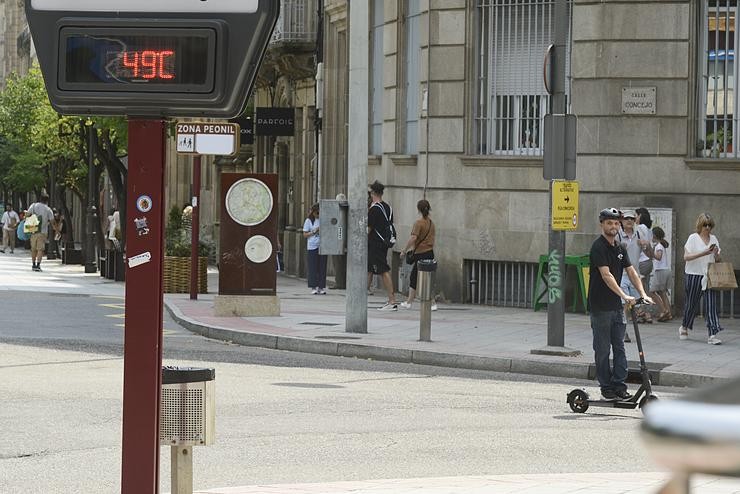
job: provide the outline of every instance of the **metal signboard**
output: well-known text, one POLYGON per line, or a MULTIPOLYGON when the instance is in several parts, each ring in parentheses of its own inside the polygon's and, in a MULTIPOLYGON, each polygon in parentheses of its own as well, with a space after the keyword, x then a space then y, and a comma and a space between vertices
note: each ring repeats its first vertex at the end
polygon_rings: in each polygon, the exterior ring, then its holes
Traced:
POLYGON ((177 144, 176 151, 181 154, 214 155, 233 155, 238 151, 240 133, 238 125, 233 123, 189 122, 176 124, 176 140, 177 144))
POLYGON ((293 136, 295 123, 295 108, 258 107, 256 110, 256 118, 255 133, 259 136, 293 136))
POLYGON ((552 230, 569 231, 577 230, 579 219, 579 182, 575 181, 570 181, 554 180, 552 186, 552 230))
POLYGON ((61 114, 125 115, 139 117, 203 117, 232 118, 242 112, 279 14, 279 2, 251 0, 186 0, 175 2, 159 0, 79 0, 71 1, 47 0, 26 0, 26 13, 51 104, 61 114))
POLYGON ((238 124, 240 128, 240 146, 249 145, 254 144, 254 128, 253 121, 251 117, 245 117, 241 118, 237 118, 232 120, 232 122, 238 124))
POLYGON ((576 149, 577 117, 572 114, 546 114, 544 121, 544 157, 543 178, 547 180, 558 179, 574 180, 576 176, 576 149))
POLYGON ((656 87, 622 87, 622 102, 621 100, 622 113, 627 114, 656 114, 656 87))

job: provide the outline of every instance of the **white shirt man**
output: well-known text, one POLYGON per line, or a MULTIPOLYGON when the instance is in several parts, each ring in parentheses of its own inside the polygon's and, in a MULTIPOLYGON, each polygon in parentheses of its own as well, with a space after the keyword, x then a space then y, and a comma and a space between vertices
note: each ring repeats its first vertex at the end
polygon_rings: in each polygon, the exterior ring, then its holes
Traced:
POLYGON ((0 252, 5 253, 6 248, 10 247, 10 253, 14 253, 16 234, 16 230, 17 226, 20 221, 19 215, 14 211, 11 204, 7 204, 4 212, 0 221, 3 225, 2 232, 2 248, 0 252))

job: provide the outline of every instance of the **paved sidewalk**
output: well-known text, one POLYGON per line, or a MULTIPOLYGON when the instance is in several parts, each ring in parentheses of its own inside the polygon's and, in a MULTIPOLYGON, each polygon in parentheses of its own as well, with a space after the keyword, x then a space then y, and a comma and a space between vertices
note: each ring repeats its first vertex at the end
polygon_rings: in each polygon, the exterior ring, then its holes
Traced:
MULTIPOLYGON (((246 345, 322 354, 519 373, 589 379, 594 378, 592 337, 588 316, 582 314, 566 314, 566 346, 583 352, 577 357, 533 355, 530 350, 545 347, 547 339, 547 311, 534 312, 530 309, 450 304, 439 304, 440 310, 432 314, 432 342, 419 342, 419 303, 410 310, 399 309, 396 313, 376 311, 385 302, 380 293, 368 298, 368 334, 349 333, 345 331, 345 290, 329 290, 328 295, 312 295, 303 280, 281 275, 278 279, 278 290, 281 306, 281 317, 214 317, 213 312, 213 294, 200 295, 197 301, 190 300, 188 295, 166 295, 166 305, 173 318, 189 329, 207 336, 246 345)), ((697 319, 689 341, 679 341, 677 333, 680 319, 665 323, 644 324, 640 326, 646 356, 656 384, 672 386, 695 386, 714 380, 740 375, 740 319, 720 319, 725 329, 720 335, 724 344, 716 346, 706 344, 707 334, 703 319, 697 319)), ((630 367, 638 368, 636 343, 629 343, 627 349, 630 367)), ((214 276, 210 285, 211 290, 217 282, 214 276)))

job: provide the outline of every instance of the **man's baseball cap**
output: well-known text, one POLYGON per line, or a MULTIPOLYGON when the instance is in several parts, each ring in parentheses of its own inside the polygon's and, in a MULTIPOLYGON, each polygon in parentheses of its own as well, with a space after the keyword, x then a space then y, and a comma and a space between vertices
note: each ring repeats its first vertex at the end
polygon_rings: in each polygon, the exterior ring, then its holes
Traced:
POLYGON ((615 208, 606 208, 601 210, 599 214, 599 220, 600 222, 606 219, 620 219, 622 215, 621 211, 615 208))
POLYGON ((633 212, 628 211, 623 213, 623 218, 637 219, 636 218, 636 214, 633 212))

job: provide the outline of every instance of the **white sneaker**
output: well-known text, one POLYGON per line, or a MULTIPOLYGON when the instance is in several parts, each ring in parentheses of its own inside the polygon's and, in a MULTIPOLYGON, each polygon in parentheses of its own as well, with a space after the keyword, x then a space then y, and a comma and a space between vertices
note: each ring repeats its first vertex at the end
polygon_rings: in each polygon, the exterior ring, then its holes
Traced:
POLYGON ((326 289, 323 289, 323 288, 319 290, 319 294, 324 295, 328 294, 327 293, 326 289))
POLYGON ((315 288, 313 289, 312 289, 311 293, 314 295, 319 294, 319 290, 315 288))
POLYGON ((399 305, 395 304, 387 303, 386 304, 376 310, 383 311, 397 311, 399 305))
POLYGON ((720 339, 715 335, 710 335, 712 336, 709 336, 707 343, 711 345, 718 345, 722 343, 720 339))
POLYGON ((433 303, 431 307, 431 311, 437 311, 438 309, 438 307, 436 303, 433 303))
POLYGON ((411 309, 412 305, 411 303, 408 303, 404 301, 400 303, 400 307, 404 309, 411 309))
POLYGON ((679 339, 682 340, 687 340, 688 338, 688 329, 682 326, 680 326, 679 329, 679 339))

